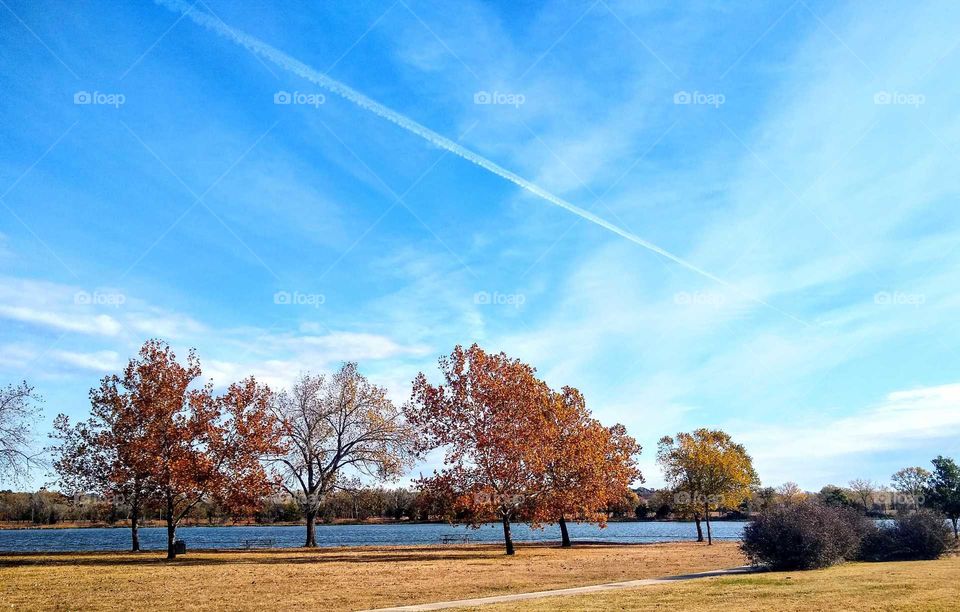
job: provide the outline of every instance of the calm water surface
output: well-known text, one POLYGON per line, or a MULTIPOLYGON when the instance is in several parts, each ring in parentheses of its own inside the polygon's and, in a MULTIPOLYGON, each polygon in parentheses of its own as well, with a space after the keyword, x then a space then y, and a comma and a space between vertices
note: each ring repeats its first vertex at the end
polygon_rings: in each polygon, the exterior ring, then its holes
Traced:
MULTIPOLYGON (((503 538, 500 524, 486 524, 477 529, 444 524, 388 524, 384 525, 318 525, 316 535, 319 546, 407 545, 448 543, 452 541, 497 542, 503 538)), ((83 528, 79 529, 46 529, 0 530, 0 552, 127 550, 130 545, 130 530, 121 528, 83 528)), ((305 526, 242 526, 238 527, 180 527, 177 532, 179 538, 185 540, 189 549, 223 549, 302 546, 305 536, 305 526)), ((658 542, 695 539, 696 531, 693 522, 625 522, 608 524, 604 530, 593 524, 569 524, 571 539, 622 543, 658 542)), ((560 541, 559 528, 554 524, 541 529, 532 529, 525 524, 512 525, 512 533, 515 541, 560 541)), ((145 549, 164 549, 166 545, 166 528, 140 528, 141 547, 145 549)), ((745 522, 724 521, 711 524, 714 538, 722 540, 740 539, 745 522)))

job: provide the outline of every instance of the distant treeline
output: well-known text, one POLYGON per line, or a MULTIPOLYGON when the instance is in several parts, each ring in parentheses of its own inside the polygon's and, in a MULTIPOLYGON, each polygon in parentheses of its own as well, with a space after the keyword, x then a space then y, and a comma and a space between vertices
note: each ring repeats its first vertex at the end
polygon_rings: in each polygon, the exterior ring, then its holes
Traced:
MULTIPOLYGON (((0 491, 0 522, 31 523, 37 525, 54 525, 62 523, 84 523, 112 525, 130 520, 131 506, 121 498, 106 498, 95 495, 68 496, 56 491, 41 490, 33 492, 0 491)), ((407 489, 366 488, 350 492, 344 491, 333 493, 324 501, 321 511, 322 520, 331 522, 339 520, 414 520, 425 514, 418 506, 418 494, 407 489)), ((195 505, 185 518, 188 523, 217 525, 233 522, 264 524, 291 523, 302 522, 302 507, 298 501, 289 496, 272 496, 262 500, 254 511, 238 517, 213 500, 203 500, 195 505)), ((144 521, 162 521, 164 517, 163 503, 151 503, 142 510, 144 521)))
MULTIPOLYGON (((56 491, 42 489, 36 492, 0 491, 0 523, 43 526, 60 524, 99 525, 125 524, 130 518, 131 506, 120 498, 106 499, 97 495, 68 496, 56 491)), ((331 492, 320 505, 318 519, 323 523, 346 522, 405 521, 410 522, 445 521, 451 510, 425 495, 405 488, 376 488, 331 492)), ((252 513, 236 516, 212 500, 199 502, 185 517, 188 524, 219 525, 234 523, 275 524, 303 523, 302 505, 289 494, 266 497, 252 513)), ((612 519, 635 518, 645 505, 636 492, 630 492, 623 501, 608 508, 607 515, 612 519)), ((144 520, 161 522, 164 518, 163 504, 155 503, 147 506, 143 513, 144 520)))
MULTIPOLYGON (((0 491, 0 523, 18 523, 24 525, 92 524, 105 525, 123 524, 130 519, 130 505, 120 498, 106 499, 97 495, 68 496, 56 491, 42 489, 36 492, 0 491)), ((378 487, 331 492, 321 504, 317 519, 325 523, 387 521, 425 522, 446 520, 452 512, 438 501, 411 489, 378 487)), ((717 518, 746 518, 768 507, 799 496, 816 498, 827 505, 856 508, 871 516, 892 516, 899 510, 912 507, 913 501, 903 495, 879 489, 869 494, 865 508, 862 496, 852 489, 830 485, 815 493, 806 493, 789 484, 778 488, 768 487, 756 489, 748 499, 735 508, 719 508, 717 518)), ((289 494, 266 497, 253 512, 242 516, 235 516, 212 500, 199 502, 186 517, 188 524, 218 525, 234 523, 273 524, 303 523, 302 506, 289 494)), ((677 502, 678 494, 670 489, 654 489, 641 487, 630 491, 618 502, 605 509, 607 516, 614 520, 681 520, 693 518, 685 511, 686 505, 677 502)), ((144 511, 144 520, 161 522, 164 518, 162 504, 150 504, 144 511)))

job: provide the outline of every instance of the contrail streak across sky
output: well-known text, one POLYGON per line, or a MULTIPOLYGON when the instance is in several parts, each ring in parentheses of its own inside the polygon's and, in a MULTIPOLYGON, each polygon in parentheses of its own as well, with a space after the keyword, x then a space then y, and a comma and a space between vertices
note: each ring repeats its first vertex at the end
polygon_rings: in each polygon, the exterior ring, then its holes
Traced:
POLYGON ((767 307, 804 325, 808 323, 760 299, 745 293, 733 284, 658 246, 602 218, 559 197, 488 159, 437 133, 398 112, 393 110, 248 34, 230 27, 214 16, 198 11, 182 0, 156 0, 157 3, 184 15, 196 23, 246 48, 255 54, 393 123, 433 144, 465 159, 507 180, 537 196, 586 220, 666 258, 691 271, 731 289, 754 302, 767 307))

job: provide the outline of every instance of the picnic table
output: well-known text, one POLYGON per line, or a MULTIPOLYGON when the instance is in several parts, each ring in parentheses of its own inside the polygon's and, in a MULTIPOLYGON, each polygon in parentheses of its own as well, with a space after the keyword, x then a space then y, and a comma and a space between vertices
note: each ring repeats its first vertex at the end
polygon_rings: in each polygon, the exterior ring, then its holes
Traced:
POLYGON ((471 540, 471 536, 468 534, 449 534, 441 536, 441 543, 444 544, 465 543, 469 543, 471 540))

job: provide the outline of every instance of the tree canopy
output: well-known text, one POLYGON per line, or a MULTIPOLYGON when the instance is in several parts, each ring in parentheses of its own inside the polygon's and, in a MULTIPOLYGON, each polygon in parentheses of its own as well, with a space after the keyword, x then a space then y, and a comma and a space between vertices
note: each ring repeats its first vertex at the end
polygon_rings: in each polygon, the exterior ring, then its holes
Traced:
POLYGON ((273 401, 273 412, 281 422, 286 451, 276 459, 283 467, 282 487, 298 501, 306 519, 306 547, 316 547, 315 526, 317 512, 325 496, 335 489, 345 487, 350 474, 386 480, 398 477, 411 463, 414 437, 401 412, 387 396, 385 388, 370 383, 359 371, 356 363, 345 363, 333 376, 302 374, 290 390, 279 393, 273 401))
POLYGON ((535 521, 542 522, 558 521, 561 529, 562 547, 571 546, 566 520, 597 522, 602 526, 606 524, 606 510, 621 501, 633 482, 642 482, 642 476, 635 464, 641 448, 620 423, 606 428, 592 416, 581 393, 573 387, 564 387, 561 393, 552 393, 547 420, 548 428, 544 433, 547 440, 547 458, 545 466, 545 494, 530 509, 535 521))
POLYGON ((491 355, 475 344, 467 349, 458 346, 438 363, 444 383, 433 386, 422 373, 414 380, 411 401, 404 407, 410 422, 420 433, 416 449, 421 454, 440 448, 444 451, 444 468, 418 481, 425 490, 442 501, 462 520, 475 525, 493 519, 502 522, 506 554, 514 554, 510 525, 521 514, 535 526, 557 520, 564 530, 566 520, 606 520, 600 513, 616 499, 622 499, 630 483, 639 478, 634 459, 641 449, 619 424, 608 429, 591 417, 580 392, 570 386, 557 393, 536 377, 535 368, 501 353, 491 355))
POLYGON ((928 481, 925 493, 925 505, 937 510, 947 516, 952 522, 955 536, 960 539, 960 530, 958 530, 958 520, 960 520, 960 466, 951 458, 939 456, 932 461, 934 469, 928 481))
MULTIPOLYGON (((149 339, 120 375, 104 376, 99 387, 91 390, 92 418, 71 427, 65 416, 58 417, 55 464, 63 482, 79 487, 95 486, 94 490, 132 496, 137 508, 147 497, 161 501, 167 526, 168 558, 175 558, 176 526, 195 505, 205 498, 214 499, 239 512, 248 508, 271 490, 271 479, 260 460, 281 450, 280 423, 270 413, 271 391, 251 378, 230 385, 224 394, 215 397, 212 384, 194 385, 202 373, 195 351, 190 351, 183 365, 165 342, 149 339)), ((135 519, 133 523, 133 548, 138 548, 135 519)))
POLYGON ((706 520, 708 544, 713 542, 709 519, 711 512, 723 507, 735 507, 750 497, 752 488, 759 483, 751 458, 742 445, 735 443, 729 435, 722 431, 702 428, 689 433, 680 433, 675 437, 665 436, 660 440, 658 448, 658 462, 662 467, 666 481, 675 489, 677 505, 686 506, 694 516, 698 531, 698 542, 703 540, 700 524, 701 517, 706 520))
POLYGON ((891 480, 894 490, 906 499, 898 500, 898 502, 904 502, 918 509, 931 475, 929 471, 921 467, 908 467, 897 471, 892 475, 891 480))

